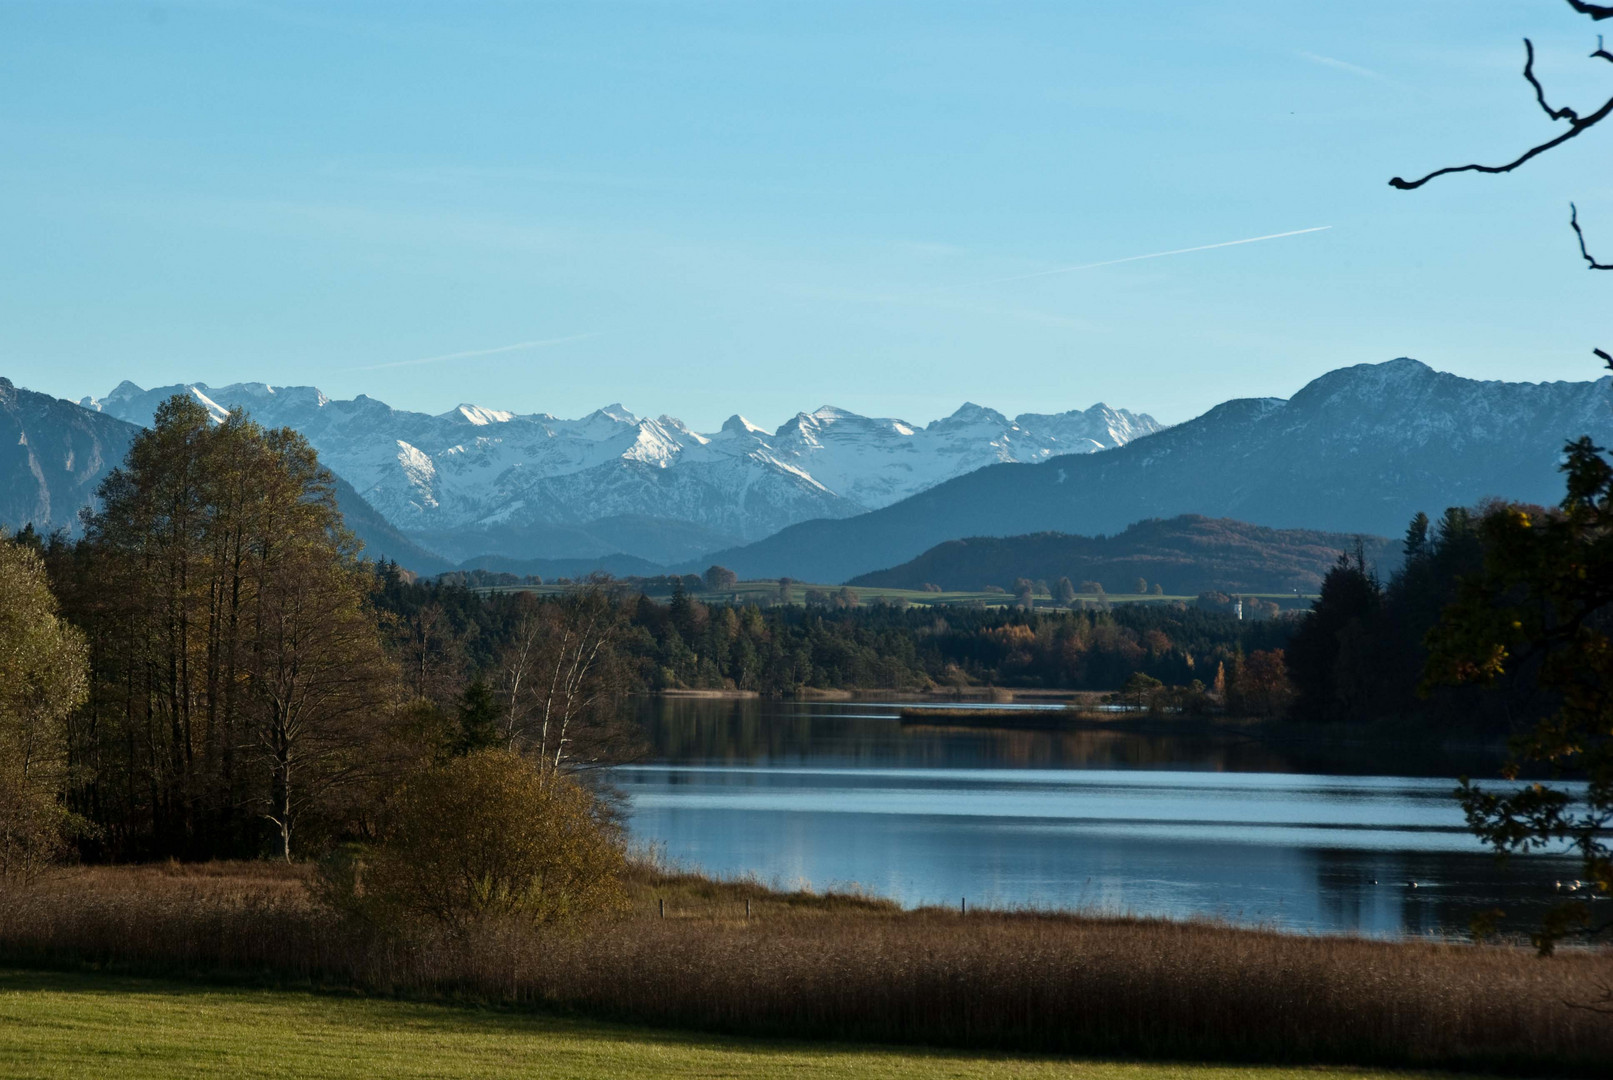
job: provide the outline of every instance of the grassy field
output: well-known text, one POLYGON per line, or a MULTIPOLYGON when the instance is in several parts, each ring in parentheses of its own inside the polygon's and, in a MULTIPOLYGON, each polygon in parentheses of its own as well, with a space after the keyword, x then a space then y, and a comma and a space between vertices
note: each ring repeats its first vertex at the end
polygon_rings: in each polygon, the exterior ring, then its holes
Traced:
POLYGON ((1348 1069, 1243 1068, 1069 1061, 708 1037, 501 1010, 284 991, 206 987, 179 982, 10 970, 0 972, 0 1078, 104 1077, 128 1078, 239 1077, 629 1078, 644 1077, 906 1077, 1001 1078, 1079 1077, 1085 1080, 1272 1080, 1413 1075, 1348 1069))
MULTIPOLYGON (((1014 595, 1004 592, 970 591, 947 591, 937 592, 909 589, 866 587, 853 588, 860 603, 903 600, 912 605, 980 605, 988 607, 1004 607, 1013 603, 1014 595)), ((750 603, 766 606, 777 603, 779 592, 776 579, 739 581, 733 588, 719 591, 692 590, 687 595, 706 603, 750 603)), ((1078 594, 1074 607, 1102 603, 1135 603, 1194 602, 1194 596, 1110 593, 1102 595, 1078 594)), ((478 591, 507 592, 528 591, 543 595, 555 595, 565 592, 570 586, 558 584, 487 586, 478 591)), ((1315 597, 1290 594, 1251 594, 1246 597, 1274 601, 1285 608, 1306 607, 1315 597)), ((792 602, 801 604, 808 590, 819 590, 833 596, 841 586, 797 582, 792 585, 792 602)), ((1061 609, 1046 592, 1035 596, 1036 609, 1061 609)), ((663 595, 652 593, 657 599, 666 599, 663 595)))

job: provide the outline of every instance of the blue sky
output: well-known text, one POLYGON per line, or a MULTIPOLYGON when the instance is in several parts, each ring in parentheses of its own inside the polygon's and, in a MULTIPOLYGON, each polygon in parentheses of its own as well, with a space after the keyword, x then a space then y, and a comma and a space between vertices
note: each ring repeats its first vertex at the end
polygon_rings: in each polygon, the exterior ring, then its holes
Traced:
POLYGON ((302 4, 298 3, 0 3, 0 375, 61 397, 104 392, 120 380, 303 383, 437 413, 460 402, 576 416, 613 401, 710 429, 736 410, 769 427, 822 403, 925 422, 970 399, 1013 414, 1111 403, 1179 422, 1230 396, 1286 395, 1330 368, 1409 355, 1466 376, 1529 380, 1596 378, 1591 345, 1613 346, 1613 275, 1584 271, 1566 224, 1569 199, 1613 258, 1613 130, 1596 131, 1508 177, 1451 177, 1413 194, 1391 191, 1386 179, 1460 161, 1504 159, 1551 131, 1518 76, 1526 33, 1555 103, 1597 104, 1613 92, 1613 67, 1588 60, 1595 27, 1553 0, 1432 2, 836 3, 302 4), (1044 271, 1322 226, 1304 235, 1059 273, 1044 271))

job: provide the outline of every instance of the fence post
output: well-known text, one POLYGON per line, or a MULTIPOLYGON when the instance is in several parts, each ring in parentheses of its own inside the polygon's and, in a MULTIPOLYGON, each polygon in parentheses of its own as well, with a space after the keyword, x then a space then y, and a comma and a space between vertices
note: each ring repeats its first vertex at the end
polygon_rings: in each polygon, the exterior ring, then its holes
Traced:
POLYGON ((967 906, 966 897, 960 897, 960 914, 967 915, 967 906))
POLYGON ((664 898, 659 898, 658 901, 660 917, 664 919, 665 915, 665 903, 664 898))
POLYGON ((745 916, 748 921, 751 917, 751 901, 748 897, 745 902, 745 916))

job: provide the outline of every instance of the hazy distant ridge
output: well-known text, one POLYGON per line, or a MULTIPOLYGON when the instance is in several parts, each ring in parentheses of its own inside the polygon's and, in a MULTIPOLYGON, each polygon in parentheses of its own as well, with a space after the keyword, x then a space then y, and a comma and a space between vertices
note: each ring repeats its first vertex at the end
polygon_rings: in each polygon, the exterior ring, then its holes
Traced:
POLYGON ((869 587, 917 589, 931 583, 945 590, 976 591, 994 586, 1011 589, 1017 578, 1054 582, 1068 576, 1074 584, 1093 580, 1112 593, 1132 593, 1139 578, 1169 594, 1193 595, 1210 590, 1232 593, 1313 593, 1340 555, 1360 543, 1368 559, 1385 574, 1401 561, 1397 542, 1385 538, 1308 530, 1282 530, 1231 520, 1185 515, 1139 522, 1113 536, 1087 537, 1052 532, 1010 537, 977 537, 946 541, 898 567, 857 576, 849 584, 869 587))
POLYGON ((1563 495, 1558 465, 1564 441, 1588 433, 1605 445, 1613 436, 1613 377, 1591 382, 1513 383, 1464 379, 1404 358, 1381 364, 1347 367, 1319 377, 1289 399, 1232 400, 1190 421, 1096 455, 1064 457, 1033 465, 1005 464, 979 470, 872 513, 842 521, 815 521, 791 527, 759 543, 715 553, 712 558, 748 577, 787 575, 830 583, 901 564, 943 541, 970 536, 1008 536, 1050 531, 1087 535, 1118 532, 1136 521, 1187 514, 1233 518, 1261 525, 1396 536, 1419 509, 1434 515, 1448 505, 1471 504, 1490 496, 1553 504, 1563 495))

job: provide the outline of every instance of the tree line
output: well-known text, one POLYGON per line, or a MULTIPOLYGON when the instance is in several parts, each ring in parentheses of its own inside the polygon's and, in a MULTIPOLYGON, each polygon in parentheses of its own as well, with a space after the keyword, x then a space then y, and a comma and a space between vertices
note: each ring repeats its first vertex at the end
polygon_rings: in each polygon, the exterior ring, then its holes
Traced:
POLYGON ((594 594, 517 607, 498 645, 468 685, 445 673, 453 649, 430 611, 406 621, 384 603, 389 578, 363 559, 336 506, 333 479, 302 435, 264 428, 237 412, 218 424, 196 403, 180 395, 166 402, 102 485, 79 540, 24 532, 0 545, 0 860, 24 876, 70 848, 91 859, 306 856, 341 841, 402 843, 419 832, 421 799, 447 768, 485 785, 488 806, 500 791, 543 791, 547 806, 578 808, 610 838, 609 809, 573 781, 578 772, 617 753, 596 718, 616 715, 613 635, 620 623, 612 604, 594 594), (454 764, 480 754, 495 755, 475 765, 454 764))
MULTIPOLYGON (((1509 755, 1501 776, 1514 781, 1527 772, 1581 782, 1582 790, 1539 782, 1498 789, 1462 778, 1458 792, 1470 828, 1500 853, 1571 849, 1581 857, 1585 885, 1595 897, 1613 893, 1613 564, 1613 461, 1587 437, 1564 447, 1565 497, 1552 507, 1492 501, 1475 508, 1449 508, 1436 523, 1419 513, 1407 527, 1404 566, 1385 582, 1359 554, 1343 557, 1326 578, 1311 613, 1296 629, 1286 651, 1297 719, 1324 722, 1363 721, 1465 735, 1508 736, 1509 755)), ((1613 929, 1613 919, 1599 918, 1583 901, 1569 900, 1554 908, 1535 938, 1543 952, 1567 934, 1593 934, 1613 929)))
MULTIPOLYGON (((651 692, 670 689, 727 689, 782 696, 810 689, 926 690, 983 686, 1117 691, 1139 672, 1170 686, 1233 679, 1253 652, 1281 650, 1290 628, 1286 620, 1246 621, 1216 607, 1184 604, 1123 605, 1107 610, 1077 611, 946 606, 919 608, 896 604, 813 603, 804 605, 705 603, 678 588, 663 603, 630 585, 598 579, 574 589, 564 603, 583 597, 614 612, 611 657, 614 681, 627 692, 651 692)), ((417 694, 447 705, 479 683, 501 686, 515 627, 563 600, 522 592, 481 592, 438 581, 412 581, 392 567, 383 565, 377 603, 402 629, 417 694)))

